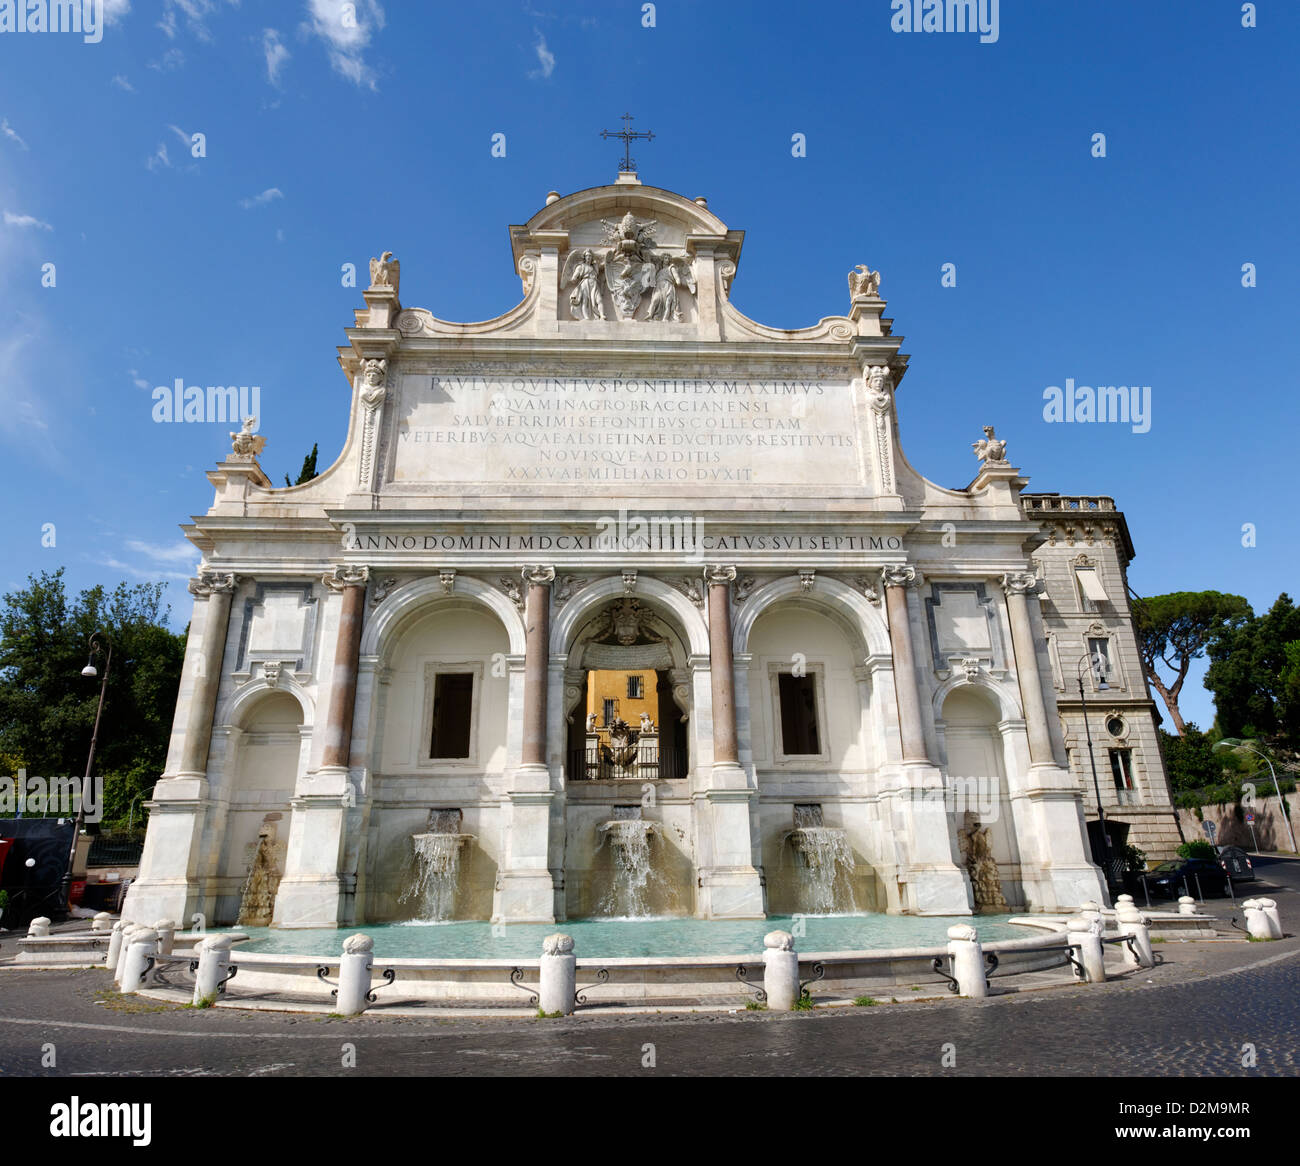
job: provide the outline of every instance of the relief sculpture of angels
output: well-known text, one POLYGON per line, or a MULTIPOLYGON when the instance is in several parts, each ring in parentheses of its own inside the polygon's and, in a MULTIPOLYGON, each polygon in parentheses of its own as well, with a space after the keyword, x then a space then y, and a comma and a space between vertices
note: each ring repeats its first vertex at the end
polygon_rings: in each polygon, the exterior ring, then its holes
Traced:
POLYGON ((584 320, 606 320, 601 283, 609 290, 619 320, 633 320, 647 292, 650 297, 645 319, 680 322, 682 318, 680 288, 695 293, 696 283, 692 261, 685 256, 660 251, 655 248, 657 220, 638 220, 630 211, 618 220, 602 220, 602 246, 578 248, 568 254, 561 275, 561 287, 568 290, 572 318, 584 320))

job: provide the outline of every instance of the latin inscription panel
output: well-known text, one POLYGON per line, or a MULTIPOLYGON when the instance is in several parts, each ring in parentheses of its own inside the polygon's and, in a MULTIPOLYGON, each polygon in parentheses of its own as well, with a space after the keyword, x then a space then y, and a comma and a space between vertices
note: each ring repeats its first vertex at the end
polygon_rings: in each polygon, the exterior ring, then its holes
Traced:
POLYGON ((394 482, 473 482, 711 486, 723 484, 860 486, 862 479, 854 428, 851 387, 847 381, 575 378, 408 374, 402 378, 393 467, 394 482))

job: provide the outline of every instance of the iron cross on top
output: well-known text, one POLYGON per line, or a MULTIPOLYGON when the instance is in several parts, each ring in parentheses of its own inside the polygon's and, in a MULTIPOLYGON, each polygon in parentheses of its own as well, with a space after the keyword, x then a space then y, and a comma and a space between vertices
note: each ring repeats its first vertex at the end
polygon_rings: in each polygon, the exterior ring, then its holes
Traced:
POLYGON ((633 173, 635 165, 634 161, 630 155, 630 145, 633 140, 638 139, 653 140, 654 136, 653 132, 639 132, 630 130, 630 123, 633 119, 632 115, 626 113, 621 117, 625 124, 623 130, 615 132, 606 130, 601 131, 602 140, 614 137, 621 139, 625 146, 625 155, 621 171, 625 173, 633 173))

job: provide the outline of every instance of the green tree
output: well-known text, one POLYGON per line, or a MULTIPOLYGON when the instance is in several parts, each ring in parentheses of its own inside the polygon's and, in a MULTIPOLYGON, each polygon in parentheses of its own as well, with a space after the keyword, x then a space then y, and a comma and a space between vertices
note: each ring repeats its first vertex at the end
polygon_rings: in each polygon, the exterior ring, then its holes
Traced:
POLYGON ((1226 631, 1240 626, 1253 616, 1250 605, 1243 597, 1211 591, 1173 593, 1145 598, 1132 596, 1139 650, 1146 678, 1160 695, 1180 736, 1187 730, 1179 707, 1178 699, 1192 662, 1203 655, 1214 638, 1226 631), (1167 681, 1158 670, 1162 664, 1175 674, 1167 681))
POLYGON ((1160 728, 1159 732, 1171 791, 1175 794, 1215 786, 1224 780, 1224 764, 1221 757, 1213 754, 1214 738, 1200 731, 1194 723, 1188 723, 1181 735, 1173 735, 1160 728))
MULTIPOLYGON (((0 608, 0 756, 21 760, 29 775, 46 777, 83 775, 100 692, 100 681, 82 677, 92 633, 101 629, 112 641, 112 659, 94 768, 105 784, 105 823, 126 815, 131 801, 151 786, 164 766, 186 638, 170 631, 165 623, 170 610, 162 604, 166 583, 119 585, 110 592, 97 585, 68 600, 61 569, 29 577, 27 588, 5 595, 0 608)), ((94 661, 102 680, 106 660, 102 655, 94 661)))
POLYGON ((318 452, 317 443, 314 443, 311 452, 304 459, 303 465, 296 480, 291 482, 287 474, 285 476, 286 487, 300 485, 312 480, 317 476, 317 458, 318 452))
POLYGON ((1280 736, 1293 746, 1300 741, 1300 646, 1300 610, 1284 592, 1267 612, 1236 625, 1224 626, 1207 648, 1210 661, 1204 684, 1214 697, 1220 734, 1233 737, 1280 736))

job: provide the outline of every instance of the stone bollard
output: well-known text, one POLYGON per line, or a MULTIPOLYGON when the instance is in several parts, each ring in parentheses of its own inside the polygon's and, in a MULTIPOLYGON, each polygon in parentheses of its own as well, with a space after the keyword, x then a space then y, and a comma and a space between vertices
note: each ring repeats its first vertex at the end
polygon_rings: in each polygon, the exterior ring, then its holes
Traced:
POLYGON ((102 932, 110 930, 113 926, 111 913, 105 912, 98 912, 93 917, 91 921, 91 928, 92 932, 102 932))
POLYGON ((158 933, 159 941, 159 955, 172 955, 175 933, 177 926, 176 922, 170 919, 160 919, 153 924, 153 929, 158 933))
POLYGON ((777 1011, 792 1011, 800 997, 798 959, 793 937, 790 933, 778 930, 768 933, 764 938, 764 987, 767 1009, 777 1011))
POLYGON ((1125 893, 1116 897, 1116 909, 1118 910, 1124 905, 1135 905, 1135 901, 1132 895, 1125 893))
POLYGON ((948 943, 947 948, 951 957, 953 977, 957 980, 959 995, 971 998, 983 998, 987 996, 987 983, 982 946, 979 942, 976 929, 967 924, 957 924, 947 929, 948 943))
POLYGON ((196 1006, 209 1006, 217 1001, 219 993, 219 986, 228 976, 232 939, 230 935, 213 935, 202 940, 197 949, 199 963, 196 974, 192 1003, 196 1006))
POLYGON ((51 921, 49 917, 35 917, 29 922, 28 938, 48 937, 50 933, 51 921))
POLYGON ((1151 968, 1155 963, 1150 937, 1147 917, 1135 908, 1130 897, 1128 904, 1121 904, 1117 912, 1118 928, 1120 934, 1133 937, 1133 951, 1128 944, 1122 945, 1122 953, 1125 964, 1131 967, 1151 968))
POLYGON ((1251 899, 1242 904, 1246 918, 1247 931, 1251 938, 1257 940, 1274 940, 1272 925, 1259 899, 1251 899))
POLYGON ((1261 898, 1257 901, 1265 916, 1269 921, 1272 931, 1272 938, 1277 939, 1283 938, 1283 932, 1280 920, 1280 913, 1275 901, 1268 898, 1261 898))
POLYGON ((1075 915, 1067 921, 1068 942, 1079 946, 1079 961, 1083 966, 1083 981, 1091 983, 1105 982, 1106 977, 1104 963, 1104 949, 1102 941, 1102 923, 1100 917, 1087 917, 1083 915, 1075 915))
POLYGON ((125 970, 127 954, 136 934, 143 930, 148 930, 139 924, 129 923, 124 926, 118 961, 115 968, 114 978, 120 989, 123 982, 123 977, 125 970))
POLYGON ((117 967, 122 949, 123 938, 126 925, 119 919, 113 924, 110 934, 105 966, 109 971, 114 971, 117 967))
POLYGON ((157 933, 151 928, 140 928, 133 933, 125 956, 121 961, 121 992, 132 993, 151 983, 152 976, 146 974, 148 959, 158 954, 157 933))
POLYGON ((1179 897, 1178 904, 1178 912, 1182 915, 1193 915, 1197 914, 1197 903, 1194 897, 1186 895, 1179 897))
POLYGON ((337 992, 337 1012, 343 1015, 355 1015, 365 1011, 368 1002, 366 998, 371 989, 371 973, 373 966, 373 938, 357 933, 345 940, 340 965, 339 982, 337 992))
POLYGON ((568 1015, 574 1012, 576 1005, 576 966, 575 943, 571 936, 561 933, 554 933, 544 938, 540 964, 539 1009, 549 1015, 568 1015))

